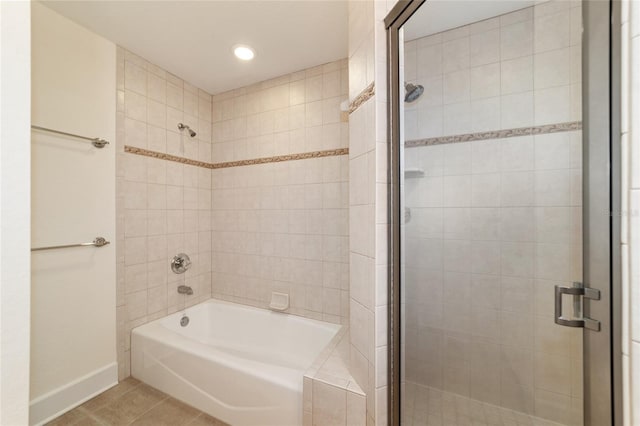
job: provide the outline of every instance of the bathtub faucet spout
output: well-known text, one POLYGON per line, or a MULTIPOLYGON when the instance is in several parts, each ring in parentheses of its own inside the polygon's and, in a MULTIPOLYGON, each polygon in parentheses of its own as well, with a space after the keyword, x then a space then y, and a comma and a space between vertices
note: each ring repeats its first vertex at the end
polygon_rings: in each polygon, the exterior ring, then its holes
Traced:
POLYGON ((184 285, 180 285, 178 288, 178 293, 181 294, 192 295, 193 293, 192 287, 184 285))

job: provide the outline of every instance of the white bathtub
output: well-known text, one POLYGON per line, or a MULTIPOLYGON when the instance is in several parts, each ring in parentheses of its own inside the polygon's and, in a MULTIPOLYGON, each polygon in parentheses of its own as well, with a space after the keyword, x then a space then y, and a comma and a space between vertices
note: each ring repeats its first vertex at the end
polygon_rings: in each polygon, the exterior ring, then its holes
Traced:
POLYGON ((221 420, 235 426, 289 426, 302 425, 302 394, 303 374, 339 330, 341 326, 333 324, 212 299, 185 310, 190 322, 185 328, 180 325, 181 311, 133 329, 131 338, 132 376, 221 420))

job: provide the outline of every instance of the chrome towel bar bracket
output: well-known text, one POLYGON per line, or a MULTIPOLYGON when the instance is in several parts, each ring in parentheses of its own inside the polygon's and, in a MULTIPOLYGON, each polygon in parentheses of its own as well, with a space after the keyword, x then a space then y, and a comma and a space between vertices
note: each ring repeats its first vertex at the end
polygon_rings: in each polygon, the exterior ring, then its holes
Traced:
POLYGON ((54 249, 68 248, 79 247, 85 247, 89 246, 100 247, 110 244, 105 238, 98 236, 92 242, 72 244, 67 245, 49 246, 44 247, 32 248, 31 251, 38 251, 54 249))
POLYGON ((108 141, 101 138, 92 138, 70 133, 38 126, 32 125, 31 127, 32 129, 42 131, 54 133, 83 140, 90 141, 94 147, 98 148, 102 148, 110 143, 108 141))

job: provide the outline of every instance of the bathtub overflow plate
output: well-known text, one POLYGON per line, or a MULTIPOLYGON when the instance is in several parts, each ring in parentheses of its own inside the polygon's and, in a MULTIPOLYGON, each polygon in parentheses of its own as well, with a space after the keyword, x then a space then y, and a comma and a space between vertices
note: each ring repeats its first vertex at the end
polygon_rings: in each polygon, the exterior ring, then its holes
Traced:
POLYGON ((182 327, 186 327, 189 324, 190 320, 188 316, 184 315, 185 316, 182 316, 180 320, 180 324, 182 327))

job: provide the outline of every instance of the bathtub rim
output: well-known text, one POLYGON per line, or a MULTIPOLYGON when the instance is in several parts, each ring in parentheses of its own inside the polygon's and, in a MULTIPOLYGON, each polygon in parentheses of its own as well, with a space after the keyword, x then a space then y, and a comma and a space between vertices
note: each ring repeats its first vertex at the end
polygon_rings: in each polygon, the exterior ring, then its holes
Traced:
MULTIPOLYGON (((257 367, 261 364, 268 364, 276 369, 297 370, 302 372, 299 390, 303 389, 304 377, 314 377, 345 335, 349 327, 345 325, 304 317, 286 312, 278 312, 262 308, 214 298, 212 297, 201 302, 138 326, 131 329, 129 338, 133 341, 133 334, 142 334, 146 338, 185 352, 185 346, 195 348, 191 352, 201 357, 213 360, 211 354, 206 353, 211 350, 216 356, 214 362, 221 362, 230 368, 240 369, 247 364, 257 367), (178 321, 185 312, 188 316, 189 310, 199 307, 201 308, 208 304, 219 304, 231 306, 235 309, 278 315, 288 315, 292 320, 310 323, 318 327, 335 329, 333 336, 314 358, 310 366, 304 369, 289 367, 248 359, 231 356, 223 351, 207 344, 181 334, 165 326, 164 322, 173 320, 178 321), (163 332, 170 333, 175 336, 174 340, 161 339, 158 335, 163 332), (144 333, 147 329, 150 333, 144 333), (204 347, 208 347, 205 352, 204 347)), ((266 380, 274 378, 257 374, 266 380)), ((275 380, 281 385, 286 385, 285 381, 275 380)), ((133 356, 133 346, 129 356, 133 356)), ((259 368, 254 371, 261 372, 259 368)))

